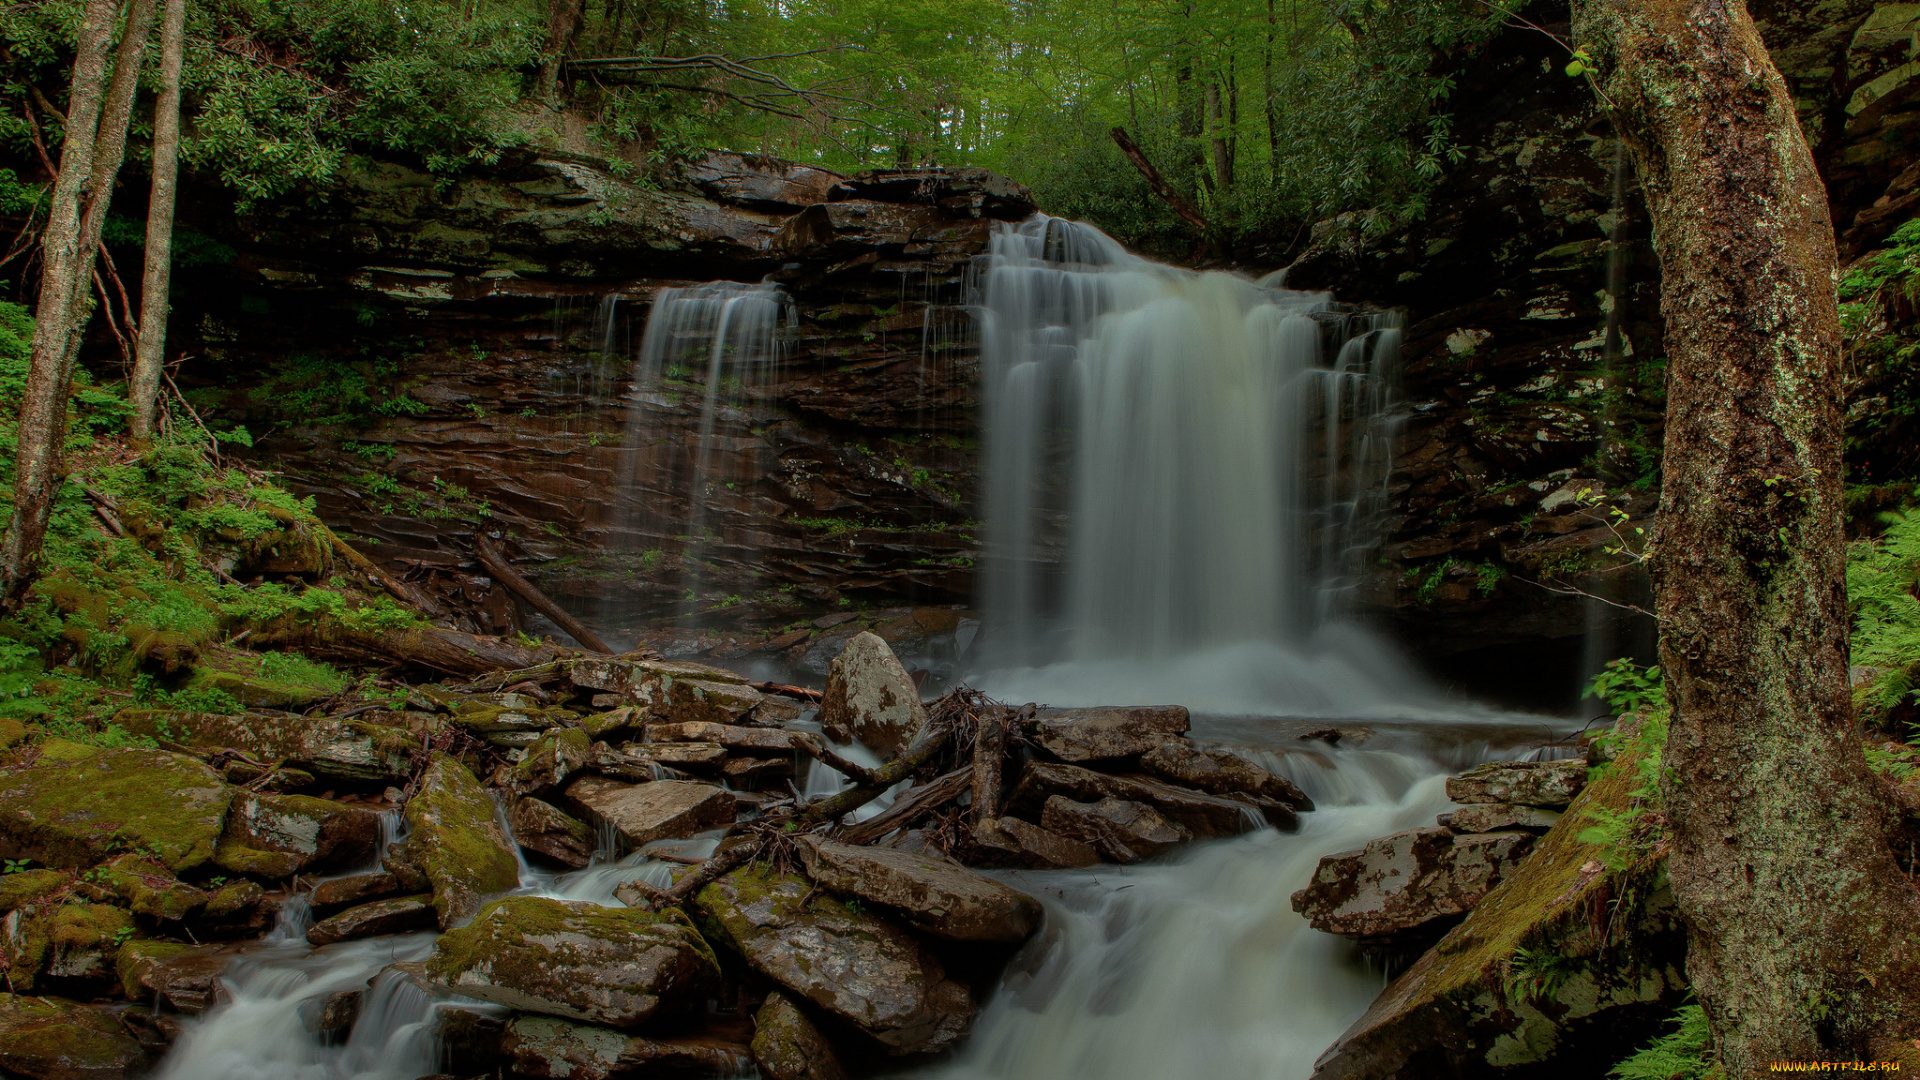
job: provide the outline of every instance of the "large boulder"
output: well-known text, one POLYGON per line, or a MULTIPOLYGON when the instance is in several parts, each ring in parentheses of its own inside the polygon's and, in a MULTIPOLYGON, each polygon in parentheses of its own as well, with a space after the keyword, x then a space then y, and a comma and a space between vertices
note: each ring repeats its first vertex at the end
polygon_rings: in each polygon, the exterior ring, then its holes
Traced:
POLYGON ((125 847, 143 848, 174 873, 203 866, 213 857, 234 790, 203 763, 189 756, 156 750, 100 749, 49 738, 34 763, 0 768, 0 858, 30 860, 55 868, 89 867, 125 847))
POLYGON ((496 807, 470 771, 456 760, 440 754, 421 775, 415 794, 405 810, 411 830, 404 857, 430 884, 442 928, 476 912, 485 896, 509 891, 519 885, 519 860, 497 817, 496 807))
POLYGON ((1583 759, 1542 762, 1489 762, 1446 780, 1447 798, 1459 803, 1507 803, 1556 810, 1565 809, 1587 783, 1587 764, 1583 759))
POLYGON ((695 897, 696 918, 709 939, 743 957, 754 971, 780 985, 821 1012, 860 1030, 892 1054, 933 1051, 954 1043, 966 1030, 976 1009, 966 986, 947 979, 940 961, 912 935, 849 904, 821 893, 806 879, 751 866, 736 871, 702 889, 695 897))
POLYGON ((710 1039, 642 1036, 601 1026, 582 1024, 542 1015, 518 1015, 506 1022, 495 1047, 479 1063, 490 1069, 502 1061, 509 1065, 511 1076, 560 1080, 640 1080, 647 1077, 724 1077, 749 1073, 752 1059, 746 1046, 710 1039))
POLYGON ((713 785, 684 781, 656 781, 635 784, 589 775, 576 780, 567 790, 568 800, 591 821, 615 829, 625 847, 636 848, 656 840, 685 838, 734 820, 736 801, 731 792, 713 785))
POLYGON ((52 997, 29 997, 0 993, 0 1073, 35 1080, 121 1080, 143 1074, 148 1063, 145 1049, 111 1016, 102 1011, 52 997))
POLYGON ((239 952, 238 947, 209 945, 197 946, 173 942, 135 940, 120 948, 116 963, 116 973, 123 991, 130 1000, 152 1002, 157 998, 181 1013, 199 1014, 214 1004, 221 994, 219 978, 226 966, 239 952))
POLYGON ((707 721, 728 724, 752 717, 765 699, 744 677, 727 670, 693 663, 630 660, 615 658, 592 658, 573 662, 568 669, 569 680, 578 688, 615 694, 647 720, 670 722, 707 721))
POLYGON ((910 741, 927 721, 927 713, 914 683, 884 640, 870 631, 855 635, 831 664, 818 715, 823 730, 839 743, 857 740, 882 757, 889 757, 910 741))
POLYGON ((114 720, 132 732, 195 748, 240 750, 255 760, 292 762, 318 774, 354 780, 404 782, 412 773, 411 753, 419 747, 419 738, 403 728, 389 727, 359 720, 266 713, 238 715, 151 710, 122 710, 114 720))
POLYGON ((43 977, 64 980, 111 980, 118 949, 135 930, 133 916, 118 905, 75 901, 53 906, 32 906, 11 911, 0 923, 0 949, 5 952, 7 980, 15 992, 32 990, 43 977))
POLYGON ((1078 802, 1058 795, 1049 797, 1043 808, 1041 825, 1047 830, 1091 846, 1110 861, 1127 865, 1192 840, 1192 834, 1181 826, 1169 821, 1149 805, 1111 797, 1092 803, 1078 802))
POLYGON ((457 992, 521 1010, 617 1027, 633 1027, 655 1018, 689 1014, 719 990, 721 974, 712 950, 677 908, 659 912, 532 897, 510 897, 490 903, 469 925, 444 934, 426 966, 431 979, 457 992))
POLYGON ((909 924, 932 935, 956 941, 1018 944, 1038 929, 1043 911, 1035 899, 944 857, 883 848, 856 846, 804 836, 798 846, 809 877, 826 889, 858 897, 902 916, 909 924))
POLYGON ((1498 883, 1511 875, 1532 847, 1533 836, 1522 832, 1458 835, 1445 828, 1419 828, 1379 838, 1361 848, 1322 857, 1309 886, 1292 895, 1292 909, 1308 918, 1316 930, 1377 942, 1420 940, 1421 933, 1437 930, 1474 907, 1498 883))
POLYGON ((514 800, 508 817, 514 840, 523 848, 542 855, 568 867, 579 869, 589 865, 597 849, 597 838, 593 829, 548 803, 532 797, 523 796, 514 800))
POLYGON ((1315 807, 1309 797, 1290 781, 1226 750, 1200 750, 1181 739, 1164 743, 1140 757, 1140 765, 1144 771, 1179 785, 1222 796, 1252 796, 1274 800, 1296 811, 1311 811, 1315 807))
POLYGON ((753 1058, 766 1080, 846 1080, 846 1074, 831 1044, 788 995, 775 991, 768 996, 754 1018, 755 1030, 750 1046, 753 1058))
POLYGON ((1094 803, 1111 798, 1149 805, 1166 818, 1184 827, 1196 837, 1207 838, 1234 835, 1259 824, 1255 809, 1248 803, 1177 787, 1143 776, 1116 776, 1066 764, 1036 761, 1027 766, 1007 803, 1007 813, 1031 821, 1038 821, 1047 799, 1058 794, 1079 802, 1094 803))
POLYGON ((316 947, 345 941, 435 928, 439 921, 432 894, 422 894, 374 901, 353 907, 315 923, 306 932, 307 941, 316 947))
POLYGON ((372 810, 308 796, 263 794, 248 791, 234 798, 214 861, 225 870, 277 880, 310 870, 349 868, 366 862, 377 854, 382 833, 380 815, 372 810))
POLYGON ((1030 737, 1048 753, 1061 760, 1071 762, 1111 760, 1139 756, 1180 738, 1190 729, 1189 711, 1182 706, 1105 707, 1038 710, 1030 725, 1030 737))
POLYGON ((1656 1034, 1689 991, 1684 972, 1686 936, 1666 875, 1664 849, 1624 858, 1601 841, 1580 839, 1595 821, 1588 811, 1622 813, 1633 804, 1637 750, 1624 757, 1585 790, 1514 873, 1479 902, 1464 920, 1392 982, 1316 1065, 1315 1080, 1370 1080, 1436 1074, 1487 1078, 1562 1075, 1591 1071, 1593 1063, 1619 1061, 1622 1047, 1639 1046, 1656 1034))

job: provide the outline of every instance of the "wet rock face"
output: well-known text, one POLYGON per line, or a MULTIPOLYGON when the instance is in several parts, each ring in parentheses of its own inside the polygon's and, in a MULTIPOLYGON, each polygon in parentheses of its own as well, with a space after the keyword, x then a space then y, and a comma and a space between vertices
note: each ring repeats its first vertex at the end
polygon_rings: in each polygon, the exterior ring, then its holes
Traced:
POLYGON ((1295 784, 1239 756, 1224 750, 1201 750, 1182 740, 1163 743, 1141 757, 1140 765, 1144 771, 1177 784, 1224 796, 1248 795, 1274 800, 1296 811, 1312 811, 1315 805, 1295 784))
POLYGON ((0 994, 0 1070, 33 1080, 129 1080, 144 1071, 148 1063, 146 1051, 111 1016, 102 1011, 52 998, 30 998, 12 994, 0 994))
POLYGON ((1056 795, 1048 798, 1043 809, 1041 823, 1044 828, 1093 847, 1108 861, 1125 864, 1151 857, 1192 839, 1192 834, 1184 828, 1169 821, 1149 805, 1111 797, 1086 804, 1056 795))
POLYGON ((514 1076, 560 1080, 622 1080, 649 1076, 694 1077, 738 1075, 750 1067, 750 1056, 745 1046, 692 1038, 650 1038, 609 1028, 571 1022, 549 1016, 519 1015, 507 1022, 496 1047, 483 1060, 489 1067, 500 1060, 509 1063, 514 1076))
POLYGON ((646 719, 670 723, 706 722, 728 724, 750 717, 766 698, 747 684, 745 679, 732 671, 700 664, 608 659, 578 661, 570 666, 569 677, 574 686, 616 694, 646 719))
POLYGON ((626 847, 637 848, 655 840, 687 837, 733 820, 736 800, 731 793, 717 786, 684 781, 656 781, 635 784, 589 776, 577 780, 567 790, 568 799, 588 820, 613 827, 626 847))
POLYGON ((419 744, 406 730, 350 719, 259 714, 231 715, 124 709, 115 719, 131 732, 200 748, 236 748, 261 761, 282 760, 302 766, 316 774, 354 780, 406 781, 412 773, 409 752, 419 744))
POLYGON ((1310 885, 1292 896, 1292 909, 1308 918, 1315 929, 1350 937, 1382 941, 1413 938, 1436 923, 1463 915, 1512 872, 1532 847, 1533 837, 1520 831, 1480 835, 1458 835, 1444 828, 1421 828, 1377 839, 1361 849, 1323 857, 1310 885))
POLYGON ((238 952, 234 946, 194 946, 169 942, 128 942, 120 951, 115 971, 129 1000, 152 1001, 157 997, 178 1012, 198 1015, 220 999, 219 975, 238 952))
POLYGON ((496 807, 469 770, 453 759, 439 756, 421 776, 416 793, 407 806, 406 816, 412 830, 407 845, 406 859, 432 887, 435 907, 442 927, 476 912, 485 896, 507 891, 518 885, 518 859, 497 818, 496 807))
POLYGON ((214 862, 225 870, 271 879, 286 878, 308 870, 349 868, 367 861, 376 853, 381 836, 380 816, 372 810, 300 795, 269 795, 243 791, 233 802, 214 862))
POLYGON ((394 896, 404 891, 402 884, 394 874, 383 872, 377 872, 332 879, 317 884, 309 895, 309 904, 318 911, 326 911, 394 896))
POLYGON ((883 757, 894 755, 926 723, 927 715, 917 688, 883 638, 867 631, 854 636, 831 664, 818 718, 825 732, 839 742, 858 740, 883 757))
POLYGON ((198 867, 212 860, 234 790, 194 757, 155 750, 105 750, 49 739, 34 763, 0 770, 0 857, 29 860, 55 868, 86 867, 105 859, 117 847, 130 844, 152 852, 168 870, 177 872, 198 867))
POLYGON ((509 817, 514 840, 524 848, 575 869, 588 866, 597 848, 597 839, 593 829, 550 804, 532 797, 522 796, 514 801, 509 817))
POLYGON ((1472 803, 1443 817, 1441 824, 1462 833, 1485 833, 1512 829, 1543 830, 1550 828, 1562 816, 1559 811, 1506 803, 1472 803))
POLYGON ((471 924, 443 935, 426 967, 430 978, 452 990, 525 1011, 616 1027, 634 1027, 656 1017, 683 1015, 700 1007, 720 988, 720 971, 712 950, 676 908, 660 913, 541 898, 513 897, 490 903, 471 924))
POLYGON ((870 902, 897 914, 918 929, 949 940, 1016 944, 1027 939, 1039 925, 1043 910, 1035 899, 952 861, 932 855, 844 844, 808 837, 800 841, 801 854, 808 876, 824 888, 870 902))
POLYGON ((439 922, 431 893, 376 901, 354 907, 317 922, 308 929, 306 936, 309 943, 317 947, 337 942, 434 928, 439 922))
POLYGON ((776 992, 769 995, 755 1017, 755 1032, 750 1046, 754 1060, 767 1080, 845 1080, 846 1074, 831 1045, 789 996, 776 992))
POLYGON ((1043 808, 1051 796, 1064 796, 1077 802, 1094 803, 1108 798, 1148 805, 1170 821, 1184 827, 1193 837, 1208 838, 1234 835, 1257 823, 1249 820, 1255 811, 1250 804, 1175 787, 1146 777, 1112 775, 1070 765, 1036 761, 1027 767, 1006 805, 1011 815, 1038 822, 1043 808))
POLYGON ((1564 810, 1587 783, 1587 767, 1584 759, 1548 762, 1490 762, 1448 779, 1446 785, 1448 798, 1461 803, 1508 803, 1551 810, 1564 810))
POLYGON ((993 864, 1040 869, 1064 869, 1090 866, 1100 862, 1100 852, 1091 845, 1058 834, 1015 817, 1002 817, 996 820, 982 823, 973 831, 974 842, 986 853, 993 853, 993 864))
POLYGON ((815 894, 807 879, 774 875, 759 868, 736 871, 702 890, 695 899, 699 923, 712 941, 742 956, 754 970, 825 1014, 859 1029, 889 1053, 931 1052, 951 1044, 965 1032, 976 1009, 966 986, 946 979, 942 964, 909 934, 842 901, 815 894))
POLYGON ((514 794, 525 796, 544 796, 563 786, 566 781, 585 767, 591 755, 591 741, 588 732, 577 728, 566 728, 549 732, 527 748, 524 757, 512 767, 502 786, 514 794))
POLYGON ((1125 758, 1146 754, 1174 741, 1190 729, 1188 710, 1179 706, 1112 708, 1039 709, 1032 723, 1032 738, 1050 754, 1066 763, 1125 758))

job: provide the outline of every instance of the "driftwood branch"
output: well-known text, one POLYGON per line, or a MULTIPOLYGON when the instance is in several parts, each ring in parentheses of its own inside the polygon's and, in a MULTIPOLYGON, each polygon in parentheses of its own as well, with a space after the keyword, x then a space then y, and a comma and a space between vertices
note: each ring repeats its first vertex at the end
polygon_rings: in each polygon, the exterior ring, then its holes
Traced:
POLYGON ((1116 126, 1111 129, 1112 137, 1123 153, 1148 182, 1152 190, 1180 217, 1205 235, 1208 230, 1207 221, 1188 200, 1172 187, 1152 164, 1144 152, 1131 138, 1122 126, 1116 126))
POLYGON ((971 767, 964 767, 944 775, 929 783, 915 787, 901 794, 892 806, 874 817, 841 830, 833 839, 849 844, 864 845, 876 841, 906 824, 917 816, 955 799, 969 788, 973 771, 971 767))
POLYGON ((776 694, 816 703, 822 702, 823 692, 802 687, 771 682, 753 682, 753 688, 763 693, 776 694))
POLYGON ((1002 769, 1006 735, 1007 717, 1003 710, 989 710, 980 719, 977 727, 971 771, 972 800, 971 815, 975 825, 997 819, 1002 781, 1002 769))
POLYGON ((475 549, 483 566, 495 580, 551 619, 556 625, 586 648, 606 655, 616 652, 596 635, 511 568, 503 554, 490 538, 481 533, 475 532, 475 549))
POLYGON ((857 783, 872 784, 877 779, 874 771, 850 761, 836 753, 817 737, 806 733, 794 733, 791 737, 793 746, 857 783))

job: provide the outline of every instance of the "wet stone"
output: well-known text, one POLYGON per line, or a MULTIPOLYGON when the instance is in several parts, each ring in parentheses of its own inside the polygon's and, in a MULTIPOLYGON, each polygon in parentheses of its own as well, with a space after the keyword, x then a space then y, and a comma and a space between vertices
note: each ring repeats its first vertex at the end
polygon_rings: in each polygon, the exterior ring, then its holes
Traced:
POLYGON ((522 1015, 510 1019, 497 1037, 497 1048, 483 1063, 491 1068, 497 1060, 507 1062, 514 1076, 592 1080, 641 1080, 648 1077, 728 1077, 750 1072, 752 1062, 747 1046, 715 1040, 677 1037, 646 1037, 606 1027, 572 1022, 550 1016, 522 1015))
POLYGON ((56 869, 92 866, 128 845, 152 852, 167 869, 176 873, 203 865, 212 858, 234 790, 198 759, 165 751, 128 749, 104 750, 48 738, 36 762, 0 769, 0 857, 31 860, 56 869))
POLYGON ((432 981, 453 991, 522 1010, 592 1023, 631 1028, 659 1016, 683 1015, 701 1007, 720 987, 720 973, 714 953, 677 908, 659 912, 533 897, 510 897, 490 903, 470 924, 443 935, 425 969, 432 981))
POLYGON ((1169 741, 1142 756, 1140 763, 1142 770, 1179 785, 1222 796, 1253 796, 1272 800, 1296 811, 1314 810, 1313 802, 1292 782, 1226 750, 1200 750, 1183 741, 1169 741))
POLYGON ((1467 912, 1501 881, 1512 874, 1535 842, 1531 833, 1511 832, 1458 836, 1443 828, 1419 828, 1376 839, 1363 848, 1322 857, 1309 886, 1292 895, 1292 909, 1308 918, 1315 929, 1344 936, 1375 941, 1414 937, 1467 912))
POLYGON ((1456 803, 1509 803, 1555 810, 1564 810, 1587 782, 1587 765, 1583 759, 1545 762, 1489 762, 1446 780, 1447 797, 1456 803))
POLYGON ((439 756, 424 772, 405 814, 412 831, 406 844, 405 858, 431 885, 442 928, 476 911, 486 896, 505 892, 518 886, 519 863, 511 843, 499 823, 495 805, 466 767, 449 757, 439 756))
POLYGON ((1031 724, 1032 738, 1050 754, 1064 761, 1079 762, 1125 758, 1144 754, 1182 736, 1190 728, 1189 710, 1179 706, 1157 706, 1149 707, 1105 707, 1039 710, 1031 724))
POLYGON ((1043 869, 1069 869, 1094 865, 1100 861, 1099 852, 1092 846, 1013 817, 1002 817, 995 821, 982 823, 973 831, 972 839, 990 864, 1043 869))
POLYGON ((753 1058, 766 1080, 845 1080, 846 1074, 832 1046, 789 996, 775 991, 768 996, 755 1016, 755 1031, 750 1045, 753 1058))
POLYGON ((368 809, 300 795, 274 795, 243 791, 234 799, 214 862, 227 871, 276 880, 312 870, 352 866, 366 862, 375 854, 382 836, 380 814, 368 809))
POLYGON ((1548 830, 1563 815, 1558 811, 1506 803, 1472 803, 1443 816, 1442 824, 1461 834, 1486 833, 1511 829, 1548 830))
POLYGON ((542 800, 524 796, 515 800, 509 815, 509 821, 515 841, 528 850, 575 869, 587 867, 597 849, 597 839, 592 828, 542 800))
POLYGON ((576 781, 567 789, 568 800, 592 822, 613 828, 627 848, 637 848, 655 840, 683 838, 734 820, 735 801, 731 793, 713 785, 682 781, 660 781, 632 784, 589 775, 576 781))
POLYGON ((800 841, 800 853, 809 876, 822 887, 867 901, 899 914, 911 925, 929 934, 955 941, 1015 944, 1025 940, 1038 927, 1043 912, 1037 900, 941 856, 882 848, 862 847, 808 837, 800 841))
POLYGON ((1177 787, 1147 777, 1110 775, 1072 765, 1036 761, 1027 766, 1006 805, 1010 815, 1037 822, 1047 798, 1059 794, 1077 802, 1094 803, 1110 798, 1147 804, 1198 838, 1228 837, 1258 825, 1253 808, 1247 803, 1177 787))
POLYGON ((147 1051, 106 1012, 55 998, 0 994, 0 1072, 33 1080, 126 1080, 144 1072, 148 1062, 147 1051))
POLYGON ((1077 802, 1058 795, 1049 798, 1043 809, 1041 825, 1056 834, 1077 840, 1094 848, 1107 860, 1124 864, 1155 856, 1170 848, 1191 841, 1192 833, 1162 816, 1150 805, 1109 797, 1094 803, 1077 802))
POLYGON ((320 946, 342 941, 435 928, 437 917, 430 895, 423 894, 372 902, 354 907, 316 923, 308 929, 306 936, 311 945, 320 946))
POLYGON ((892 755, 913 738, 928 719, 914 683, 884 640, 868 631, 853 636, 831 664, 818 715, 823 730, 837 742, 857 741, 884 758, 892 755))
POLYGON ((309 903, 314 909, 323 910, 351 906, 398 895, 405 890, 396 875, 384 872, 377 872, 327 880, 316 884, 309 895, 309 903))

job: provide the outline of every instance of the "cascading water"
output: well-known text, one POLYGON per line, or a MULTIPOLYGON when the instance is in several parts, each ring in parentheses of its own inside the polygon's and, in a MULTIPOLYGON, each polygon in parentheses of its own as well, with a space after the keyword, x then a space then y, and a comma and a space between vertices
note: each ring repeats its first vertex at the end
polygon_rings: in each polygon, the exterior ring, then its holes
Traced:
MULTIPOLYGON (((756 387, 772 376, 783 355, 793 318, 791 305, 778 285, 722 282, 662 290, 655 296, 632 369, 619 482, 628 494, 618 505, 656 508, 634 511, 653 520, 620 522, 619 535, 668 537, 677 545, 685 592, 680 614, 696 617, 709 606, 700 590, 709 560, 730 560, 750 567, 765 538, 743 523, 750 486, 768 471, 756 440, 719 435, 720 422, 742 429, 752 426, 743 411, 756 387), (698 404, 698 423, 690 434, 669 420, 690 401, 698 404)), ((614 330, 606 331, 608 341, 618 340, 614 330)))
POLYGON ((1090 226, 1039 216, 997 229, 973 273, 985 403, 987 552, 982 595, 990 629, 991 689, 1064 703, 1141 694, 1221 711, 1350 711, 1398 706, 1413 692, 1400 663, 1337 615, 1374 540, 1390 460, 1399 329, 1390 315, 1343 312, 1325 294, 1297 292, 1230 274, 1185 271, 1138 258, 1090 226))

